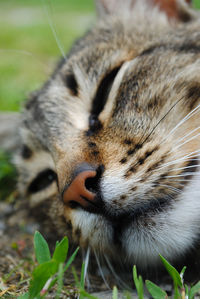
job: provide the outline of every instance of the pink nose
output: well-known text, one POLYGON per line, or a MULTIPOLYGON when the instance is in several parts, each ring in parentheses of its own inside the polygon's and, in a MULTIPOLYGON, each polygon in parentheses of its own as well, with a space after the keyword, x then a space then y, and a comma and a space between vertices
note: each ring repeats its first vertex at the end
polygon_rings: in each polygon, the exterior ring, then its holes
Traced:
POLYGON ((86 186, 86 180, 90 178, 92 178, 96 176, 97 172, 93 170, 85 170, 76 175, 76 176, 72 182, 66 190, 64 191, 63 198, 64 203, 68 205, 75 203, 79 204, 82 208, 87 208, 90 202, 94 200, 95 196, 95 194, 87 189, 86 186))

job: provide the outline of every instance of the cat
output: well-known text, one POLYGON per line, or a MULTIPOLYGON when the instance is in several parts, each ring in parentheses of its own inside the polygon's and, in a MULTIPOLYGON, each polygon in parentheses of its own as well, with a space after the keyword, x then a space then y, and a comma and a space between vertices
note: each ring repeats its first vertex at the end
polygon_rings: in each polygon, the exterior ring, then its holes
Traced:
POLYGON ((85 250, 91 250, 99 259, 113 261, 126 265, 136 265, 141 268, 160 266, 160 253, 171 262, 176 262, 199 246, 200 212, 200 174, 199 169, 200 133, 200 16, 186 1, 120 0, 98 0, 96 4, 98 16, 97 24, 75 43, 66 57, 61 59, 52 75, 40 90, 33 93, 25 104, 20 129, 22 141, 21 149, 15 160, 19 173, 18 187, 21 196, 29 199, 30 207, 39 211, 41 203, 46 212, 51 218, 57 233, 61 235, 67 234, 71 239, 85 250))

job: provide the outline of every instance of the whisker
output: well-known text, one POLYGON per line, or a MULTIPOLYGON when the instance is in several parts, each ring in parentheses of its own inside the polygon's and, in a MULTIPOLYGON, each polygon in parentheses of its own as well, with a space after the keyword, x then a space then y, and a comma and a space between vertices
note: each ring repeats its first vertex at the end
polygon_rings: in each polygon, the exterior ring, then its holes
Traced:
POLYGON ((195 168, 200 166, 199 164, 194 164, 196 165, 192 165, 184 167, 176 168, 172 170, 174 171, 185 170, 186 169, 195 168))
POLYGON ((123 280, 122 282, 122 280, 116 273, 114 269, 107 256, 105 254, 104 256, 105 260, 112 274, 118 283, 121 288, 126 288, 127 290, 128 285, 127 287, 126 282, 125 284, 123 280))
MULTIPOLYGON (((170 108, 164 115, 162 118, 161 116, 161 118, 153 128, 147 136, 142 143, 142 145, 146 142, 156 129, 159 125, 170 113, 175 107, 178 103, 184 99, 184 97, 181 98, 174 103, 170 108)), ((140 141, 139 142, 140 144, 140 141)))
MULTIPOLYGON (((180 162, 186 160, 191 157, 199 157, 200 150, 195 150, 197 151, 194 151, 190 153, 189 153, 184 156, 172 161, 168 161, 170 162, 164 164, 158 168, 156 169, 159 170, 160 170, 168 166, 170 166, 176 164, 178 162, 180 162)), ((189 159, 192 160, 194 159, 189 159)))
POLYGON ((191 118, 193 116, 200 112, 200 104, 191 111, 176 125, 170 132, 162 141, 161 144, 166 141, 167 141, 167 140, 169 137, 170 136, 185 122, 191 118))
POLYGON ((48 1, 48 6, 46 2, 48 0, 41 0, 43 3, 43 8, 45 13, 47 17, 48 22, 50 27, 55 40, 58 47, 61 53, 61 54, 66 61, 66 57, 65 52, 61 43, 60 38, 59 40, 58 35, 56 30, 56 26, 54 22, 53 21, 53 17, 52 10, 51 1, 48 1))
POLYGON ((166 184, 162 184, 158 183, 157 185, 163 187, 168 187, 166 188, 170 189, 175 192, 179 194, 182 192, 182 191, 172 186, 170 186, 166 184))
POLYGON ((196 134, 198 135, 193 136, 181 144, 180 144, 177 146, 173 147, 173 149, 168 153, 170 153, 179 148, 185 144, 198 137, 199 135, 200 137, 200 133, 196 134))
MULTIPOLYGON (((184 98, 185 97, 181 97, 181 98, 177 100, 161 118, 156 124, 150 132, 146 137, 145 136, 145 133, 143 134, 138 143, 140 144, 142 142, 141 147, 142 146, 145 144, 145 143, 153 133, 162 121, 166 118, 179 102, 181 102, 184 98), (144 140, 142 141, 143 138, 144 136, 145 137, 144 140)), ((133 167, 137 165, 138 163, 137 161, 133 167)), ((149 125, 147 131, 151 126, 151 124, 149 125)))
MULTIPOLYGON (((166 176, 166 178, 173 178, 180 177, 191 176, 191 173, 186 173, 184 174, 175 175, 173 176, 174 175, 170 176, 166 176)), ((195 172, 195 174, 200 174, 200 172, 195 172)))
POLYGON ((12 53, 17 54, 28 56, 33 57, 35 60, 46 68, 48 68, 50 67, 46 64, 33 53, 29 51, 17 49, 6 49, 0 48, 0 52, 7 52, 5 53, 10 52, 12 55, 12 53))
POLYGON ((108 289, 111 289, 107 282, 105 278, 105 276, 102 270, 101 264, 100 263, 99 258, 95 250, 94 249, 94 253, 96 260, 99 270, 101 276, 103 280, 103 281, 108 289))
POLYGON ((90 288, 90 283, 88 273, 88 269, 90 254, 90 247, 88 247, 84 261, 85 262, 84 277, 84 281, 87 282, 87 287, 90 288))
MULTIPOLYGON (((188 180, 187 179, 183 179, 179 178, 181 179, 168 178, 168 180, 174 180, 172 181, 176 183, 177 181, 177 183, 184 182, 188 182, 188 180)), ((194 180, 196 180, 194 179, 199 180, 199 177, 194 178, 192 179, 194 180)), ((183 183, 182 186, 184 186, 183 183)))
POLYGON ((196 128, 191 131, 182 137, 177 140, 177 143, 176 141, 174 145, 178 144, 180 142, 189 136, 196 131, 200 129, 200 126, 196 128))

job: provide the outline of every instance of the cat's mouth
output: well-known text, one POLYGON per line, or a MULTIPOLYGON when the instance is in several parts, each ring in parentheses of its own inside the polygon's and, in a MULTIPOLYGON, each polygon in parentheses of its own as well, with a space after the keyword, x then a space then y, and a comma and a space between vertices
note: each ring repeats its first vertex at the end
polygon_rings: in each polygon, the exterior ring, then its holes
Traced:
POLYGON ((125 224, 136 221, 141 218, 154 215, 163 211, 170 208, 172 202, 171 198, 167 197, 163 197, 147 200, 143 202, 137 203, 133 203, 133 205, 126 210, 115 209, 111 206, 106 204, 102 198, 100 194, 95 197, 95 200, 90 201, 86 198, 82 197, 82 199, 86 201, 86 205, 84 206, 76 202, 71 201, 70 207, 74 210, 80 210, 88 212, 92 214, 96 214, 102 216, 112 223, 112 225, 125 224))
MULTIPOLYGON (((118 223, 125 224, 133 222, 143 218, 155 215, 171 208, 174 202, 177 201, 183 186, 177 186, 178 189, 167 190, 161 191, 158 184, 157 189, 151 190, 151 194, 146 194, 146 198, 135 199, 134 194, 127 200, 128 204, 121 205, 121 198, 115 198, 111 200, 105 199, 100 184, 104 168, 102 165, 98 167, 91 166, 90 164, 84 163, 78 168, 74 178, 73 178, 71 183, 67 185, 63 192, 63 199, 64 203, 73 210, 80 210, 103 216, 107 220, 113 224, 118 223)), ((188 180, 195 173, 197 169, 196 161, 191 160, 180 174, 188 180)))

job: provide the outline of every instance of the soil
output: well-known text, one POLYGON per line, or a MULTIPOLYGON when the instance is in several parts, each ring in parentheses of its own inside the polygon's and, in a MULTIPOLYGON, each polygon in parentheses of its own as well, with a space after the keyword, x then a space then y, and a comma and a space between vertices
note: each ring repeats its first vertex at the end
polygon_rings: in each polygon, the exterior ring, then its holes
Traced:
MULTIPOLYGON (((57 238, 54 233, 52 235, 48 225, 45 225, 46 219, 39 221, 33 216, 28 206, 26 201, 20 200, 15 192, 14 192, 8 201, 0 201, 0 298, 16 298, 27 291, 31 277, 31 273, 37 264, 34 253, 33 242, 33 235, 36 230, 40 231, 47 241, 52 252, 57 238)), ((86 285, 87 292, 95 294, 100 299, 108 299, 112 298, 112 290, 108 291, 108 287, 100 276, 97 268, 90 259, 90 271, 89 278, 90 284, 86 285)), ((61 298, 65 298, 74 299, 79 298, 78 290, 75 281, 71 266, 67 272, 64 279, 64 285, 61 298)), ((82 261, 82 256, 80 253, 72 264, 79 278, 80 276, 82 261)), ((172 287, 169 283, 169 275, 166 276, 168 277, 162 284, 162 288, 168 291, 169 296, 172 292, 172 287)), ((116 282, 113 277, 107 276, 106 280, 111 290, 116 282)), ((51 290, 45 298, 55 298, 56 287, 51 290)), ((136 294, 132 291, 131 298, 137 298, 136 294)), ((76 248, 72 247, 68 257, 76 248)), ((119 294, 119 299, 124 298, 121 292, 119 294)), ((197 273, 199 273, 199 266, 197 267, 197 273)))
MULTIPOLYGON (((32 271, 37 264, 35 258, 33 244, 33 237, 35 230, 39 230, 47 240, 50 247, 50 249, 54 248, 56 240, 54 236, 49 235, 45 230, 42 223, 38 223, 36 219, 32 217, 26 203, 15 198, 11 203, 4 202, 0 202, 0 298, 16 298, 27 291, 32 271)), ((63 292, 61 298, 68 298, 73 299, 78 298, 78 291, 75 285, 74 275, 72 273, 72 269, 69 269, 66 274, 64 284, 63 292)), ((94 275, 89 277, 91 282, 89 292, 98 292, 105 291, 107 288, 100 277, 94 275)), ((82 263, 82 257, 78 256, 74 261, 73 266, 76 270, 78 276, 80 276, 80 272, 82 263)), ((55 298, 55 289, 54 289, 44 298, 55 298)))

